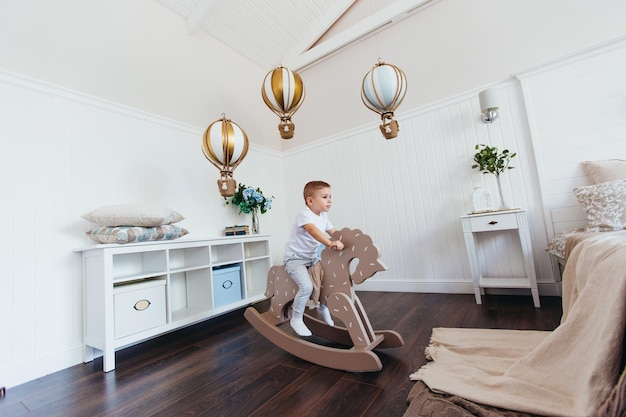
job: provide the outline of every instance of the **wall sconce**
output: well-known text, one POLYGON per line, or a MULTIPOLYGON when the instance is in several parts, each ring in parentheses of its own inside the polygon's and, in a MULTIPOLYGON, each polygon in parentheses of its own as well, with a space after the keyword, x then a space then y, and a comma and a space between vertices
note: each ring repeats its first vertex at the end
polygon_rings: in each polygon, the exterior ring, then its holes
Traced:
POLYGON ((493 123, 498 117, 498 97, 497 90, 493 89, 487 89, 479 92, 479 98, 481 113, 481 120, 485 123, 493 123))

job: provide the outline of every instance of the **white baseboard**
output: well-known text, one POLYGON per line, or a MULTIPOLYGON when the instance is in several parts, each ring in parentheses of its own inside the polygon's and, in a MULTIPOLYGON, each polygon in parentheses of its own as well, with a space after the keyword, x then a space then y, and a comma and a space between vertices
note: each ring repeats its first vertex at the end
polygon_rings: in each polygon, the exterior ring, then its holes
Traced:
POLYGON ((545 296, 557 296, 562 297, 562 286, 561 282, 555 282, 553 283, 538 283, 538 287, 540 295, 545 296))
POLYGON ((79 364, 83 362, 83 348, 82 346, 53 355, 37 358, 36 360, 18 364, 6 368, 0 369, 0 386, 4 386, 8 389, 42 377, 67 368, 79 364))
MULTIPOLYGON (((354 287, 358 291, 402 292, 428 293, 474 294, 474 290, 471 282, 417 282, 395 281, 376 281, 371 279, 354 287)), ((541 296, 562 296, 561 283, 538 283, 539 292, 541 296)), ((493 294, 522 294, 529 293, 529 290, 523 289, 501 289, 491 288, 486 291, 493 294)))
POLYGON ((436 293, 454 293, 473 294, 473 288, 472 283, 468 282, 417 282, 395 281, 377 281, 371 279, 363 283, 355 286, 355 291, 369 291, 392 292, 436 293))

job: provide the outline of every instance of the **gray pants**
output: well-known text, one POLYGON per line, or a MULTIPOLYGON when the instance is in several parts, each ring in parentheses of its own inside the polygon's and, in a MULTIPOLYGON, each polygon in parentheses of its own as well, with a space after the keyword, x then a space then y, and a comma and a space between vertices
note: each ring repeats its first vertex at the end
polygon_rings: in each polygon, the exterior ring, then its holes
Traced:
POLYGON ((284 258, 284 263, 286 270, 290 276, 298 286, 298 291, 294 298, 293 305, 294 317, 301 318, 305 310, 306 304, 310 297, 313 290, 313 285, 308 272, 307 268, 313 265, 318 259, 312 259, 299 257, 297 254, 284 258))

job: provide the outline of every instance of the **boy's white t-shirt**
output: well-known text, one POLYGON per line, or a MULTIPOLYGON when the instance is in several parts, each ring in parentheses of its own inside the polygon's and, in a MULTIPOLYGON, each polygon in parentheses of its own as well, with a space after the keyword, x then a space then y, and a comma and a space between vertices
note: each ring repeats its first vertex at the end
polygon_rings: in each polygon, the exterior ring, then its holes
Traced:
POLYGON ((308 207, 303 207, 298 213, 292 227, 289 238, 285 246, 285 256, 298 255, 308 258, 314 258, 317 248, 320 243, 316 240, 302 227, 307 224, 314 224, 320 231, 325 232, 334 228, 329 220, 326 212, 321 212, 319 216, 312 212, 308 207))

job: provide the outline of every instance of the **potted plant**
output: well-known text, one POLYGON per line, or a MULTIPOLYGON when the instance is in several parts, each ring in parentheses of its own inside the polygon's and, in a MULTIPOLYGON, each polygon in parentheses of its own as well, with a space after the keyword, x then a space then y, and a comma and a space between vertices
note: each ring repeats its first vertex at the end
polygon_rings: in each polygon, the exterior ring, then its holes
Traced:
POLYGON ((472 169, 478 169, 485 174, 490 173, 496 176, 500 200, 500 209, 503 210, 507 209, 508 207, 503 198, 500 180, 500 174, 509 169, 513 169, 515 167, 510 166, 510 162, 517 154, 506 149, 504 149, 500 153, 497 147, 493 147, 483 144, 477 144, 475 147, 476 152, 474 156, 474 161, 476 164, 472 165, 472 169))

